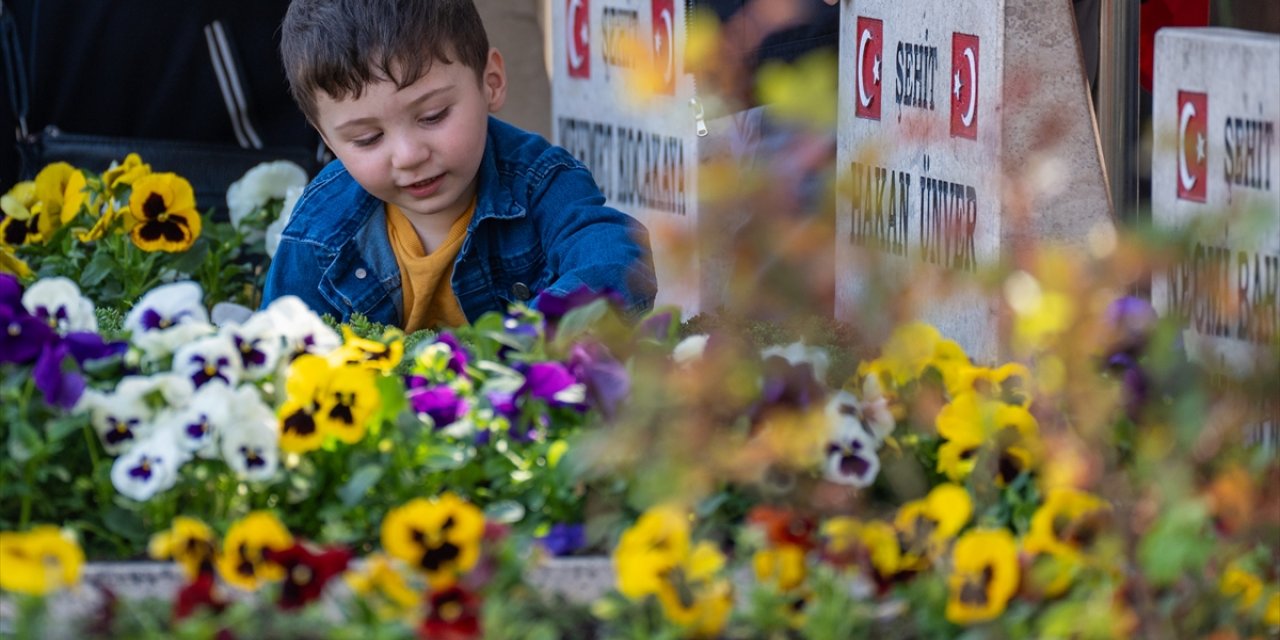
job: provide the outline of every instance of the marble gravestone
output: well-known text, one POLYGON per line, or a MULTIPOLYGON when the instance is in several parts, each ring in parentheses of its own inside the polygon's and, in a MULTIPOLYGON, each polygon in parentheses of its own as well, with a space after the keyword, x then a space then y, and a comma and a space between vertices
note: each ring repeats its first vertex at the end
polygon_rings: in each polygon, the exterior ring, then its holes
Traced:
POLYGON ((1070 0, 986 0, 982 2, 948 3, 925 0, 844 0, 841 17, 836 230, 836 317, 883 334, 892 322, 920 318, 959 342, 976 362, 989 363, 1001 357, 1002 298, 977 286, 974 275, 1038 243, 1084 248, 1090 233, 1114 233, 1113 218, 1070 0), (898 318, 889 318, 882 308, 911 299, 898 318))
MULTIPOLYGON (((1152 303, 1163 314, 1174 314, 1184 322, 1183 338, 1189 357, 1226 376, 1277 375, 1280 334, 1280 126, 1280 35, 1216 28, 1161 29, 1156 38, 1153 97, 1152 217, 1156 225, 1190 232, 1188 251, 1166 270, 1153 274, 1152 303)), ((1275 445, 1280 429, 1280 396, 1263 409, 1262 437, 1275 445)))
POLYGON ((698 220, 696 194, 699 123, 693 77, 683 70, 687 15, 684 3, 671 0, 552 0, 552 141, 568 149, 591 170, 609 204, 636 217, 648 228, 658 281, 657 305, 678 305, 687 318, 702 311, 700 266, 695 243, 698 220), (652 95, 639 99, 635 82, 647 82, 652 95))

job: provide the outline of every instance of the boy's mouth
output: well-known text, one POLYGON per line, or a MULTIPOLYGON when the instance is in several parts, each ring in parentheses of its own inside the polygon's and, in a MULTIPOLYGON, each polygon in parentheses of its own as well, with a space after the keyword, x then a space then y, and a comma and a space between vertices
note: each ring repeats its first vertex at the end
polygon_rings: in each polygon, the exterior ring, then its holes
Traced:
POLYGON ((443 176, 442 174, 401 187, 411 195, 419 198, 426 197, 435 193, 438 189, 443 176))

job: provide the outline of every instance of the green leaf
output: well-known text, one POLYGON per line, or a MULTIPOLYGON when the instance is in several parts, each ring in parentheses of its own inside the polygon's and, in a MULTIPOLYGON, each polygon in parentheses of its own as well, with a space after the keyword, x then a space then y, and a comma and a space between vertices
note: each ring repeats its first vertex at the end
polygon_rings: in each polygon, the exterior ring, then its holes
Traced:
POLYGON ((338 490, 339 497, 344 505, 349 508, 354 506, 360 502, 368 491, 383 476, 383 469, 381 465, 375 464, 367 464, 356 471, 344 486, 338 490))
POLYGON ((193 274, 201 267, 209 253, 209 243, 207 239, 199 237, 187 251, 176 254, 167 266, 183 274, 193 274))
POLYGON ((503 500, 488 505, 485 509, 485 519, 504 524, 513 524, 523 519, 525 512, 525 508, 520 503, 513 500, 503 500))
POLYGON ((60 441, 69 435, 84 428, 85 424, 84 416, 79 415, 73 416, 63 416, 51 421, 47 424, 45 429, 49 443, 55 443, 60 441))
POLYGON ((27 422, 20 420, 11 426, 7 445, 9 456, 19 463, 26 462, 36 454, 42 445, 38 432, 27 422))
POLYGON ((588 331, 609 313, 608 302, 603 298, 599 298, 588 304, 572 309, 562 317, 557 325, 555 342, 559 345, 567 345, 588 331))
POLYGON ((143 540, 147 535, 144 525, 138 514, 117 506, 113 506, 103 515, 103 521, 108 530, 129 540, 143 540))
POLYGON ((453 446, 443 445, 431 449, 422 464, 422 471, 429 473, 456 470, 465 466, 471 458, 462 448, 453 446))
POLYGON ((1140 543, 1138 551, 1138 558, 1145 574, 1157 587, 1171 584, 1183 575, 1196 572, 1203 568, 1213 550, 1213 538, 1207 535, 1209 516, 1206 506, 1198 502, 1186 502, 1173 505, 1169 510, 1162 514, 1140 543))
POLYGON ((80 276, 79 283, 81 290, 89 290, 103 282, 114 270, 114 264, 109 253, 105 251, 96 251, 80 276))

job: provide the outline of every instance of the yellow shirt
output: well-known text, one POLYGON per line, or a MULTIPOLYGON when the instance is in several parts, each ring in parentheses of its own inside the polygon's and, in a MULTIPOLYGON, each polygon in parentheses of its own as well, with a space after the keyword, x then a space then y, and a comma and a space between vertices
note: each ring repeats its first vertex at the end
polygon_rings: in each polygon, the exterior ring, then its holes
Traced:
POLYGON ((467 319, 450 287, 453 265, 464 239, 475 209, 474 199, 469 208, 452 225, 446 238, 436 250, 427 254, 410 220, 395 206, 389 203, 385 205, 389 240, 400 271, 403 295, 403 328, 407 332, 443 326, 455 327, 467 324, 467 319))

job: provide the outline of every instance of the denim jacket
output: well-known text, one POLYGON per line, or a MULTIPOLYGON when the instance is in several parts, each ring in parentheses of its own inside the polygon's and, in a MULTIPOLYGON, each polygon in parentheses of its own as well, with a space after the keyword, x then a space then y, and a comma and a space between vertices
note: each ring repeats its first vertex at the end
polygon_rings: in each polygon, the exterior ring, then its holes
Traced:
MULTIPOLYGON (((627 314, 636 316, 652 308, 657 286, 646 229, 635 219, 604 204, 605 199, 587 168, 566 151, 540 137, 490 117, 486 147, 479 170, 476 209, 453 268, 451 286, 469 322, 489 311, 505 311, 512 302, 531 300, 540 293, 564 295, 585 285, 595 291, 612 290, 621 295, 627 314)), ((355 311, 378 323, 402 326, 404 315, 400 272, 389 242, 383 202, 366 192, 335 159, 310 182, 294 208, 268 272, 262 306, 283 295, 296 295, 318 314, 329 314, 346 322, 355 311)))

